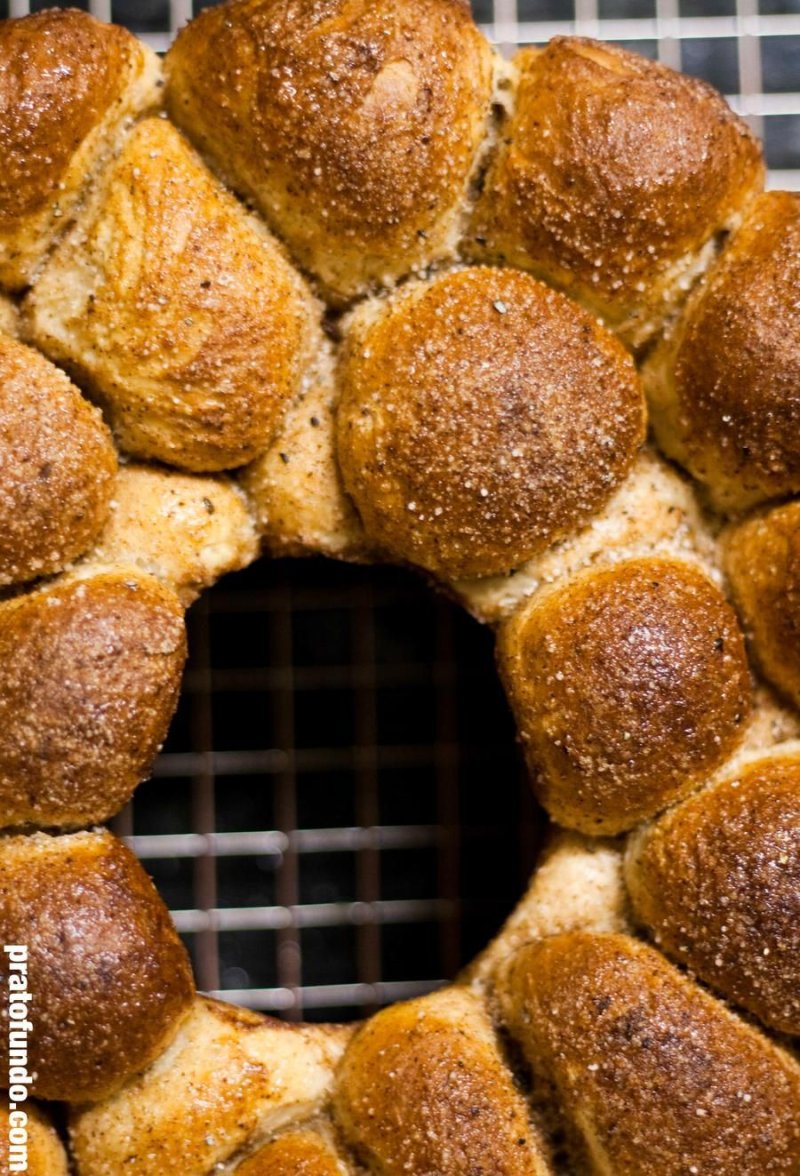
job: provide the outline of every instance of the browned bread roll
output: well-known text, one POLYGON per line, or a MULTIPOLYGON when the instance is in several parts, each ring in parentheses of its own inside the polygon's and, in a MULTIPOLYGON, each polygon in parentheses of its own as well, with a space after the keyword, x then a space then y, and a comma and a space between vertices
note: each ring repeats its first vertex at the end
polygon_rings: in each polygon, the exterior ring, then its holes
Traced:
POLYGON ((105 406, 120 447, 136 456, 160 460, 193 471, 213 471, 243 465, 266 447, 279 425, 284 408, 298 388, 311 337, 315 307, 302 282, 268 233, 212 178, 177 131, 162 119, 147 119, 134 129, 79 220, 48 262, 26 304, 30 337, 53 358, 65 364, 105 406))
POLYGON ((633 838, 628 849, 626 880, 639 919, 648 927, 660 947, 726 996, 778 1031, 800 1035, 800 994, 797 971, 797 931, 800 919, 800 746, 789 744, 785 752, 743 764, 734 775, 682 803, 633 838))
POLYGON ((657 951, 625 936, 576 933, 553 937, 523 949, 512 959, 498 992, 505 1019, 539 1080, 550 1085, 566 1126, 575 1160, 581 1172, 633 1176, 714 1171, 719 1176, 760 1176, 764 1173, 795 1173, 800 1165, 800 1068, 794 1060, 673 968, 657 951))
POLYGON ((800 310, 797 294, 800 283, 800 193, 771 192, 761 196, 750 208, 743 224, 688 303, 683 318, 653 354, 643 369, 658 443, 704 484, 715 506, 724 512, 739 511, 765 500, 800 491, 800 405, 797 390, 800 385, 800 310))
POLYGON ((175 709, 186 650, 183 610, 173 589, 131 569, 60 578, 29 594, 0 603, 0 827, 27 825, 75 827, 107 819, 124 805, 139 782, 146 776, 175 709))
POLYGON ((0 1173, 7 1176, 16 1171, 25 1171, 30 1176, 68 1176, 69 1171, 67 1153, 54 1127, 42 1109, 30 1101, 12 1111, 6 1104, 6 1099, 0 1102, 0 1173), (24 1132, 27 1137, 23 1144, 20 1132, 24 1132))
POLYGON ((161 66, 155 54, 124 29, 100 22, 77 10, 49 9, 24 19, 0 21, 0 144, 4 166, 0 175, 0 285, 17 290, 27 286, 56 235, 66 226, 84 190, 88 176, 117 148, 125 126, 134 116, 157 102, 161 66))
POLYGON ((241 1154, 242 1148, 269 1137, 293 1122, 301 1122, 319 1112, 329 1093, 334 1070, 351 1032, 346 1027, 292 1026, 225 1004, 198 997, 169 1050, 139 1077, 106 1102, 76 1111, 71 1126, 71 1142, 80 1176, 152 1176, 173 1172, 191 1176, 207 1176, 241 1154))
POLYGON ((370 541, 390 554, 448 578, 505 573, 573 531, 602 506, 629 471, 645 434, 642 395, 633 365, 619 344, 590 317, 562 296, 522 273, 475 267, 405 288, 389 303, 366 303, 351 323, 342 360, 342 391, 338 414, 338 450, 346 489, 351 494, 370 541))
POLYGON ((586 39, 557 37, 544 49, 523 49, 514 61, 518 74, 515 112, 488 175, 467 240, 467 251, 474 260, 497 260, 521 267, 559 286, 597 313, 629 342, 638 345, 660 329, 709 257, 716 237, 738 223, 748 203, 763 186, 763 168, 758 141, 709 86, 618 47, 586 39))
POLYGON ((210 8, 183 30, 167 56, 167 106, 170 113, 233 186, 251 198, 290 247, 299 264, 316 276, 332 299, 348 300, 373 284, 382 285, 441 258, 454 256, 465 213, 469 182, 485 144, 493 88, 494 58, 462 0, 403 0, 403 4, 376 4, 371 0, 238 0, 224 7, 210 8))
POLYGON ((725 566, 735 601, 751 643, 751 648, 762 671, 796 706, 800 705, 800 502, 790 502, 753 517, 726 531, 723 540, 725 566))
POLYGON ((545 1176, 550 1171, 543 1142, 530 1123, 528 1111, 499 1050, 490 1021, 480 1001, 466 989, 454 988, 382 1011, 361 1028, 350 1045, 340 1068, 333 1104, 336 1121, 356 1153, 370 1171, 381 1173, 435 1173, 439 1176, 460 1176, 464 1173, 496 1172, 508 1176, 545 1176))
POLYGON ((559 823, 591 833, 620 833, 696 789, 732 752, 741 738, 750 707, 751 689, 744 642, 734 613, 714 583, 698 569, 683 561, 650 558, 625 561, 605 570, 586 570, 561 587, 557 585, 515 612, 499 633, 498 658, 539 799, 559 823))
POLYGON ((53 574, 84 553, 98 536, 108 514, 117 466, 115 448, 98 412, 85 401, 66 375, 36 352, 0 332, 0 586, 53 574))
POLYGON ((246 567, 257 555, 256 533, 243 493, 227 479, 182 474, 161 467, 132 464, 121 467, 116 481, 109 519, 97 542, 82 564, 82 568, 135 568, 171 585, 186 606, 224 574, 246 567))
MULTIPOLYGON (((188 1011, 194 990, 189 961, 162 901, 134 856, 108 831, 90 831, 54 837, 43 834, 0 837, 0 937, 3 943, 27 946, 27 990, 33 995, 28 1005, 32 1029, 27 1036, 28 1068, 34 1079, 30 1092, 40 1097, 77 1102, 105 1098, 163 1051, 188 1011)), ((5 1001, 0 1012, 0 1068, 8 1074, 9 1046, 9 1006, 5 1001)))
POLYGON ((288 1132, 272 1141, 235 1169, 237 1176, 346 1176, 350 1169, 345 1166, 331 1145, 313 1131, 302 1131, 288 1132))

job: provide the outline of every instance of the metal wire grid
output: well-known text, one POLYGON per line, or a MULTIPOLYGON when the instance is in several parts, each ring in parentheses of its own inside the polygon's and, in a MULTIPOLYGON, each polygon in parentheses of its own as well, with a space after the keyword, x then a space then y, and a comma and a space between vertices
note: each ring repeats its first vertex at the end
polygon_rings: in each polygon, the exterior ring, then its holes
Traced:
POLYGON ((263 563, 210 592, 190 615, 191 660, 177 722, 151 782, 143 787, 118 826, 153 874, 193 952, 199 986, 239 1003, 308 1018, 340 1018, 428 990, 453 972, 483 944, 513 902, 532 864, 541 826, 520 771, 511 724, 493 668, 490 636, 413 576, 393 570, 349 568, 319 561, 263 563))
MULTIPOLYGON (((153 775, 117 823, 158 883, 193 954, 199 987, 236 1002, 294 1017, 341 1019, 426 990, 453 973, 492 933, 517 896, 534 858, 541 826, 520 771, 511 724, 494 675, 490 638, 411 576, 393 570, 348 568, 317 561, 260 564, 211 591, 189 614, 191 658, 178 717, 153 775)), ((491 38, 507 49, 575 32, 617 41, 713 82, 764 138, 772 186, 800 189, 800 0, 473 0, 476 16, 491 38)), ((175 30, 203 5, 182 0, 72 0, 73 5, 127 25, 163 51, 175 30)), ((46 8, 50 0, 0 0, 0 17, 46 8)))

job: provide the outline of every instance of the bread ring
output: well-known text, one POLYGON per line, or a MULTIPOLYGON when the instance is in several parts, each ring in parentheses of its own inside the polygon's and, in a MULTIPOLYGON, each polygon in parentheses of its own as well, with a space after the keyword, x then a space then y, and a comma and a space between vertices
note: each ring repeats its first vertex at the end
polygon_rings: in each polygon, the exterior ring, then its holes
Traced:
MULTIPOLYGON (((621 49, 568 37, 502 65, 459 0, 232 0, 192 21, 167 55, 166 110, 159 110, 159 64, 132 36, 73 11, 0 22, 0 138, 10 164, 0 180, 0 284, 15 300, 0 295, 0 827, 0 977, 18 1001, 0 1000, 0 1018, 35 1002, 35 1033, 0 1036, 0 1062, 41 1098, 67 1100, 68 1140, 31 1103, 29 1169, 50 1176, 212 1176, 577 1176, 754 1176, 800 1172, 800 1063, 775 1034, 800 1034, 796 980, 800 958, 800 722, 752 672, 744 648, 790 703, 800 699, 793 503, 770 502, 798 490, 792 429, 798 358, 796 197, 760 191, 764 170, 756 139, 710 88, 621 49), (540 798, 565 830, 554 835, 523 899, 488 949, 449 987, 380 1012, 359 1028, 285 1024, 196 995, 186 954, 155 891, 127 848, 93 824, 115 814, 149 770, 176 702, 185 653, 184 607, 220 575, 247 564, 259 550, 413 564, 498 631, 498 660, 540 798), (703 497, 645 441, 649 410, 657 443, 706 486, 703 497), (720 516, 756 505, 764 512, 727 525, 720 516)), ((14 1143, 12 1084, 0 1149, 14 1143)))

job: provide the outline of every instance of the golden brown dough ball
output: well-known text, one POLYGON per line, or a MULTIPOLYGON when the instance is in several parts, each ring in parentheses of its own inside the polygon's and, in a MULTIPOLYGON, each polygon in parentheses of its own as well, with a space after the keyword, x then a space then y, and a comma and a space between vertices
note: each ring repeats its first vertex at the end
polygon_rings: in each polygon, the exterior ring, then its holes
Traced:
POLYGON ((644 558, 581 574, 563 588, 555 588, 520 609, 500 631, 498 660, 539 798, 556 822, 590 833, 620 833, 693 791, 726 759, 740 741, 750 706, 751 689, 744 643, 734 612, 715 585, 696 567, 678 560, 644 558))
POLYGON ((508 571, 575 530, 608 500, 631 468, 645 431, 642 392, 633 364, 618 342, 584 311, 524 273, 474 267, 406 288, 391 301, 368 304, 353 317, 342 362, 342 393, 338 413, 338 450, 345 486, 353 498, 369 540, 395 558, 408 561, 447 578, 486 576, 508 571))
POLYGON ((719 1176, 762 1176, 766 1173, 795 1174, 800 1166, 800 1069, 790 1057, 667 963, 660 953, 626 936, 570 933, 527 946, 512 958, 499 992, 505 1020, 536 1075, 560 1106, 579 1171, 598 1175, 665 1176, 712 1172, 719 1176))
POLYGON ((435 1173, 439 1176, 460 1176, 465 1173, 496 1172, 508 1176, 545 1176, 550 1171, 541 1140, 529 1121, 528 1110, 499 1049, 490 1020, 479 998, 466 989, 449 988, 433 995, 383 1010, 359 1029, 341 1063, 334 1099, 334 1115, 347 1141, 371 1171, 386 1173, 435 1173))
POLYGON ((343 1166, 333 1148, 313 1131, 303 1130, 285 1134, 272 1141, 235 1169, 236 1176, 344 1176, 350 1169, 343 1166))
POLYGON ((134 129, 84 214, 47 263, 27 303, 28 327, 34 342, 66 367, 103 403, 121 448, 137 456, 164 461, 199 473, 243 465, 267 446, 299 384, 316 310, 309 294, 271 236, 207 171, 180 134, 162 119, 147 119, 134 129))
POLYGON ((105 820, 120 810, 147 773, 165 736, 177 702, 186 649, 183 609, 172 589, 132 569, 61 578, 36 591, 0 603, 0 828, 21 825, 73 827, 105 820))
POLYGON ((682 319, 651 356, 643 371, 657 439, 664 450, 704 483, 717 510, 738 512, 764 500, 800 492, 800 193, 769 192, 753 203, 743 224, 688 303, 682 319))
POLYGON ((89 405, 64 374, 36 352, 0 333, 0 586, 54 573, 85 552, 97 537, 107 518, 117 467, 116 455, 110 436, 97 409, 89 405))
MULTIPOLYGON (((194 990, 189 959, 159 895, 133 854, 108 831, 99 830, 52 837, 42 833, 0 838, 0 937, 4 944, 27 946, 28 1021, 34 1028, 27 1033, 28 1069, 35 1078, 30 1091, 42 1098, 78 1102, 104 1098, 163 1052, 189 1009, 194 990)), ((14 1007, 5 1001, 0 1014, 0 1066, 8 1074, 9 1027, 17 1024, 14 1007)), ((9 956, 4 961, 4 971, 11 968, 9 956)))
POLYGON ((101 166, 118 144, 127 121, 159 100, 160 64, 154 53, 124 29, 98 21, 74 9, 50 9, 25 18, 0 22, 0 155, 4 161, 0 181, 0 284, 15 290, 27 286, 57 233, 66 226, 91 173, 101 166))
POLYGON ((723 536, 724 561, 733 596, 751 643, 751 648, 765 676, 796 704, 800 706, 800 502, 792 502, 777 507, 729 529, 723 536))
POLYGON ((243 0, 205 11, 181 32, 167 58, 167 104, 171 115, 235 187, 253 199, 302 265, 319 278, 331 297, 347 300, 371 285, 384 284, 440 258, 454 255, 464 216, 469 183, 484 142, 493 89, 493 55, 462 0, 404 0, 403 4, 353 0, 243 0))
POLYGON ((797 932, 800 915, 800 749, 793 754, 777 754, 746 765, 732 777, 683 803, 633 839, 628 850, 626 877, 637 915, 653 934, 660 947, 722 993, 779 1031, 800 1035, 800 998, 797 932))
POLYGON ((119 469, 109 519, 97 543, 82 564, 82 568, 124 567, 146 572, 172 586, 186 607, 224 574, 246 567, 257 555, 256 533, 242 492, 230 479, 188 475, 158 467, 132 464, 119 469))
POLYGON ((12 1112, 5 1094, 0 1099, 0 1173, 7 1176, 14 1171, 26 1171, 29 1176, 69 1176, 67 1154, 57 1132, 43 1110, 34 1103, 27 1101, 12 1112), (27 1167, 11 1169, 9 1165, 12 1160, 18 1160, 17 1150, 22 1145, 9 1135, 10 1130, 18 1131, 23 1130, 27 1133, 27 1167))
POLYGON ((500 260, 528 269, 584 302, 629 342, 638 345, 660 328, 706 260, 712 238, 736 224, 749 200, 764 184, 759 143, 710 86, 615 46, 586 39, 557 37, 544 49, 525 49, 515 58, 519 73, 515 113, 490 170, 466 245, 472 258, 500 260))
POLYGON ((292 1025, 198 996, 169 1051, 107 1101, 73 1112, 70 1134, 77 1171, 83 1176, 205 1176, 226 1170, 257 1137, 263 1139, 293 1123, 305 1122, 320 1111, 329 1094, 335 1067, 352 1032, 348 1026, 292 1025))

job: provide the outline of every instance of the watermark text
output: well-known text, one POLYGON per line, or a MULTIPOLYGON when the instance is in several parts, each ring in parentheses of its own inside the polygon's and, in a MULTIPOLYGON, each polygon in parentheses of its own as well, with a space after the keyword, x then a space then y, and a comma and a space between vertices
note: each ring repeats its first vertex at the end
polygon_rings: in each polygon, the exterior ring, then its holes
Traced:
POLYGON ((8 1133, 9 1172, 26 1172, 28 1168, 28 1114, 20 1106, 28 1100, 28 1089, 32 1081, 28 1068, 28 1037, 34 1031, 30 1016, 32 995, 28 987, 28 949, 26 945, 5 945, 3 949, 5 955, 8 975, 8 1070, 7 1079, 9 1106, 8 1133))

